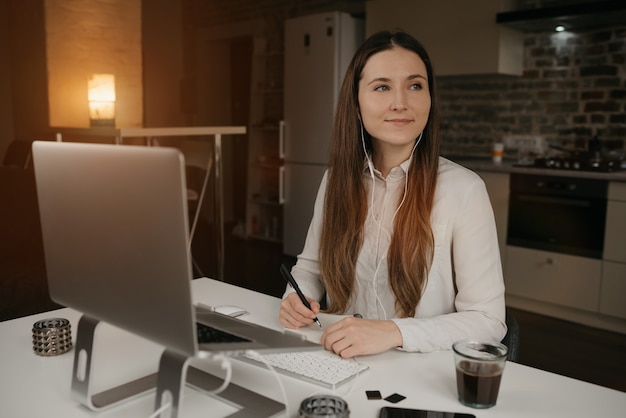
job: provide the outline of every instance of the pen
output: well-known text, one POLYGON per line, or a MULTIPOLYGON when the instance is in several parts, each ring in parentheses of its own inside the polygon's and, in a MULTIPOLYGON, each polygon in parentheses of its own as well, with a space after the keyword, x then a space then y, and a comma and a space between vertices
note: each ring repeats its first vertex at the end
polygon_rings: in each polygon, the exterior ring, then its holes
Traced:
MULTIPOLYGON (((289 284, 296 292, 303 304, 309 309, 312 309, 306 298, 300 289, 297 283, 287 268, 282 264, 280 269, 281 273, 284 278, 289 284)), ((321 323, 317 317, 315 317, 314 320, 318 325, 320 327, 322 327, 321 323)))

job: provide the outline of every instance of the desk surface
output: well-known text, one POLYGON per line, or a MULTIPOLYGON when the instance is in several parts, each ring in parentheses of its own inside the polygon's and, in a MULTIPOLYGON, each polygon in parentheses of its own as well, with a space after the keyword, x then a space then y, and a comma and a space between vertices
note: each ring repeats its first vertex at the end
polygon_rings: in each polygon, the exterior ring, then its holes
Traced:
MULTIPOLYGON (((548 418, 599 417, 623 417, 626 410, 626 393, 602 387, 510 362, 506 365, 497 406, 486 410, 474 410, 461 405, 456 398, 455 374, 451 352, 411 353, 392 350, 383 354, 358 358, 371 367, 367 372, 333 392, 308 383, 283 376, 279 377, 286 388, 288 417, 296 417, 300 402, 307 397, 317 394, 332 393, 347 400, 353 418, 376 418, 381 407, 395 405, 383 400, 367 400, 365 390, 380 390, 384 397, 397 392, 407 398, 394 406, 473 413, 477 418, 496 417, 544 417, 548 418)), ((55 417, 150 417, 154 406, 154 392, 106 411, 95 413, 77 404, 71 396, 70 385, 74 351, 55 357, 38 357, 32 351, 32 326, 37 320, 52 317, 65 317, 71 321, 72 331, 76 330, 80 313, 69 308, 0 323, 0 403, 3 416, 15 418, 40 416, 55 417)), ((98 327, 95 340, 93 385, 97 392, 121 383, 156 371, 161 348, 150 342, 104 323, 98 327)), ((250 313, 240 318, 276 329, 282 329, 277 319, 279 299, 209 279, 198 279, 193 282, 194 301, 211 305, 232 304, 245 307, 250 313)), ((267 370, 233 360, 233 382, 271 398, 283 401, 282 393, 274 375, 267 370)), ((185 388, 181 417, 205 417, 209 409, 212 417, 225 416, 237 410, 191 388, 185 388)), ((213 367, 194 360, 193 365, 209 370, 213 367)), ((313 327, 305 332, 315 338, 320 333, 313 327)))

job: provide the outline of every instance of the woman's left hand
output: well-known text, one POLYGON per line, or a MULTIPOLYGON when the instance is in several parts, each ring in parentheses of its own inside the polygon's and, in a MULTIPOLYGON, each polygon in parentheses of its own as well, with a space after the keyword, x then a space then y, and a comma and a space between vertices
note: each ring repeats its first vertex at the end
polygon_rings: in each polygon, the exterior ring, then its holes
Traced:
POLYGON ((393 321, 387 320, 371 320, 349 317, 330 325, 325 331, 321 338, 321 343, 326 349, 335 353, 344 358, 349 358, 360 355, 366 355, 375 354, 386 351, 391 348, 397 347, 402 345, 402 336, 399 329, 393 321))

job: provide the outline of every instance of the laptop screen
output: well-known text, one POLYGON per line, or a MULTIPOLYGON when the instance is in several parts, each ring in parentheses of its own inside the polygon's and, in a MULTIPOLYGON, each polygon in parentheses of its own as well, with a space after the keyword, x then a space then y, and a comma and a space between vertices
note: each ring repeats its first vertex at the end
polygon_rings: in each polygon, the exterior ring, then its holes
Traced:
POLYGON ((54 301, 169 347, 175 347, 189 355, 197 350, 194 331, 195 326, 190 283, 192 276, 190 256, 184 157, 177 149, 149 147, 36 141, 32 146, 50 295, 54 301))

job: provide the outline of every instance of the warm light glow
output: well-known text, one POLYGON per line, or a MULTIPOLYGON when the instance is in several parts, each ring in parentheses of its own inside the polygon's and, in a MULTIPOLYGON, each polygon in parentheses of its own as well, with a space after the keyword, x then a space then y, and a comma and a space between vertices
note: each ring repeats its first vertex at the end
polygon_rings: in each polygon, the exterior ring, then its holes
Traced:
POLYGON ((89 78, 88 89, 89 111, 91 126, 114 126, 115 122, 115 102, 116 98, 115 89, 115 79, 113 74, 94 74, 89 78))
POLYGON ((88 89, 88 99, 91 101, 116 101, 115 90, 115 77, 111 74, 94 74, 89 78, 88 89))
POLYGON ((91 120, 111 120, 115 119, 115 102, 107 101, 89 101, 89 114, 91 120))

